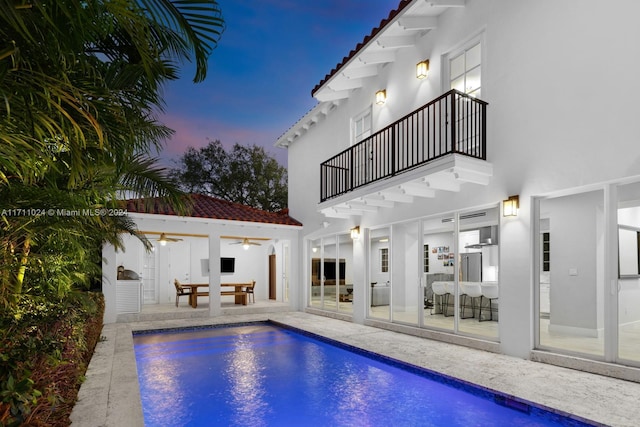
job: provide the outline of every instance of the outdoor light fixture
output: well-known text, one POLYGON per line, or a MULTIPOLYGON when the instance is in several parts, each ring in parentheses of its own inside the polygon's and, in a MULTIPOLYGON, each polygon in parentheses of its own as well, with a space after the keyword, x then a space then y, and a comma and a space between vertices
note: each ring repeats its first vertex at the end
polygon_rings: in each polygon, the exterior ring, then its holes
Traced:
POLYGON ((162 246, 166 246, 167 242, 175 242, 183 240, 179 238, 167 237, 165 233, 161 233, 159 238, 157 240, 160 244, 162 246))
POLYGON ((350 235, 353 240, 358 239, 360 236, 360 229, 358 225, 350 230, 350 235))
POLYGON ((386 101, 386 90, 383 89, 376 92, 375 96, 376 104, 381 105, 383 105, 386 101))
POLYGON ((519 198, 518 194, 513 196, 509 196, 509 198, 503 201, 503 217, 514 217, 518 215, 519 203, 519 198))
POLYGON ((427 77, 428 76, 429 64, 429 60, 424 60, 416 64, 416 77, 419 79, 423 79, 427 77))

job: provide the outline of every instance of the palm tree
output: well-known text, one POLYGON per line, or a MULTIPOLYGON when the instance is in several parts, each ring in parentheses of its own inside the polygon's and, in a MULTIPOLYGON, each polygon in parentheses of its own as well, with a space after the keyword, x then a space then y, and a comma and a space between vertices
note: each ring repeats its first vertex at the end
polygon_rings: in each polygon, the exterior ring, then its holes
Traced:
MULTIPOLYGON (((195 61, 194 83, 206 78, 208 57, 215 47, 224 28, 221 12, 215 0, 138 0, 118 1, 102 0, 84 1, 0 0, 0 197, 4 209, 38 208, 43 207, 75 209, 114 207, 121 191, 129 191, 140 196, 172 196, 177 201, 177 192, 150 156, 172 132, 154 117, 163 107, 161 90, 164 83, 177 77, 179 66, 185 61, 195 61)), ((83 259, 82 244, 89 242, 97 246, 104 241, 117 242, 120 231, 135 232, 130 221, 119 217, 92 217, 70 218, 4 216, 0 225, 0 302, 10 295, 24 291, 25 272, 38 266, 42 278, 55 270, 51 254, 62 251, 69 258, 83 259)), ((64 277, 71 269, 67 268, 59 277, 64 277)), ((56 266, 73 264, 60 261, 56 266)))

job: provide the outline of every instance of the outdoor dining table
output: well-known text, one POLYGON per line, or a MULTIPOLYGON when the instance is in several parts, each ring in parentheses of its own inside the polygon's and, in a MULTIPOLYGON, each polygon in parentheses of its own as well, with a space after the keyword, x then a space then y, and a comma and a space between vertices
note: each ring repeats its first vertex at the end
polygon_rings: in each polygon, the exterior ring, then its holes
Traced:
MULTIPOLYGON (((189 297, 189 303, 193 308, 197 308, 197 304, 198 288, 203 287, 209 287, 209 283, 200 283, 198 284, 182 284, 183 287, 187 287, 191 289, 191 291, 189 297)), ((204 292, 200 295, 203 296, 208 296, 209 294, 208 292, 204 293, 204 292)))

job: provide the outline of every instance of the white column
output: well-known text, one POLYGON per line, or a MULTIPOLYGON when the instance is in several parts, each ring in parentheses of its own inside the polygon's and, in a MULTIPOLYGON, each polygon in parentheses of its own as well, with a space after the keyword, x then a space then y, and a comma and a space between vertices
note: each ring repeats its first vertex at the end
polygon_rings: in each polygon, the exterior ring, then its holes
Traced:
POLYGON ((220 279, 221 275, 220 268, 220 239, 217 233, 210 232, 209 235, 209 313, 211 317, 222 315, 221 305, 220 286, 220 279))

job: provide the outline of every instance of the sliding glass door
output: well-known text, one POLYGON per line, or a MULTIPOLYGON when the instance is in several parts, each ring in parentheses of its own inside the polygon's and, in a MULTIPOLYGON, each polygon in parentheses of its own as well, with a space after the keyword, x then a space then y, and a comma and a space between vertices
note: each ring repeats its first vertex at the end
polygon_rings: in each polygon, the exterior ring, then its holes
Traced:
POLYGON ((557 349, 571 353, 588 354, 600 358, 604 358, 604 250, 605 246, 604 231, 604 192, 599 190, 582 193, 541 199, 539 203, 538 234, 536 241, 538 245, 538 266, 539 346, 542 348, 557 349))
POLYGON ((392 268, 391 261, 391 230, 387 227, 376 229, 370 230, 369 249, 370 258, 369 263, 369 288, 367 294, 368 316, 373 319, 390 320, 391 286, 392 288, 391 275, 392 268))
POLYGON ((420 297, 421 283, 420 267, 422 254, 419 249, 421 243, 418 220, 393 225, 393 242, 390 260, 392 265, 391 276, 391 284, 392 318, 394 322, 417 325, 419 318, 419 308, 423 301, 420 297))
POLYGON ((419 220, 409 221, 371 230, 370 235, 369 266, 370 288, 368 317, 376 319, 462 334, 494 341, 498 339, 499 312, 499 210, 498 205, 486 208, 445 214, 419 220))
POLYGON ((353 286, 354 282, 353 253, 353 241, 348 233, 337 235, 338 243, 338 251, 336 265, 336 279, 338 283, 337 293, 338 301, 337 303, 338 311, 351 314, 353 311, 353 286))
POLYGON ((322 239, 316 239, 309 242, 309 256, 310 254, 309 264, 310 275, 309 282, 309 306, 316 308, 322 308, 323 287, 322 254, 322 239))
POLYGON ((455 256, 454 252, 455 232, 454 228, 455 222, 453 213, 422 220, 423 238, 422 242, 423 264, 423 326, 430 328, 453 331, 454 327, 455 310, 454 306, 455 298, 454 292, 455 282, 455 256))
POLYGON ((629 365, 640 366, 640 360, 640 182, 619 186, 617 190, 617 215, 619 264, 619 270, 617 308, 618 315, 617 328, 618 344, 617 342, 618 361, 629 365))
POLYGON ((465 334, 494 340, 498 338, 500 290, 504 284, 499 282, 499 248, 500 240, 498 223, 499 219, 499 207, 495 207, 459 213, 458 253, 456 273, 458 277, 459 313, 458 331, 465 334))
POLYGON ((606 184, 601 189, 554 197, 535 198, 537 227, 536 246, 536 260, 538 323, 538 347, 542 349, 633 366, 640 366, 640 269, 640 183, 606 184))
POLYGON ((353 313, 353 303, 352 299, 353 289, 353 243, 349 234, 332 235, 309 241, 310 265, 309 306, 326 310, 353 313))

